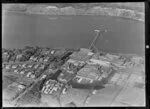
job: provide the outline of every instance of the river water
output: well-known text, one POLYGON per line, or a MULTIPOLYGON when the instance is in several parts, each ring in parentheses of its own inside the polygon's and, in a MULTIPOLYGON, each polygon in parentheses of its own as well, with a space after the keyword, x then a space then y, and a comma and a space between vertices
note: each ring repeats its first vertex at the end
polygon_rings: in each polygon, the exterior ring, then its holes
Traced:
POLYGON ((115 17, 105 16, 51 16, 43 15, 29 14, 13 12, 4 12, 2 18, 3 22, 2 27, 2 47, 5 48, 22 48, 28 45, 29 46, 47 46, 57 48, 65 47, 70 48, 72 48, 89 47, 96 34, 95 35, 94 29, 108 29, 108 32, 103 34, 98 40, 97 39, 96 45, 99 49, 105 52, 121 53, 125 53, 143 55, 145 54, 145 32, 144 23, 139 21, 128 19, 115 17))

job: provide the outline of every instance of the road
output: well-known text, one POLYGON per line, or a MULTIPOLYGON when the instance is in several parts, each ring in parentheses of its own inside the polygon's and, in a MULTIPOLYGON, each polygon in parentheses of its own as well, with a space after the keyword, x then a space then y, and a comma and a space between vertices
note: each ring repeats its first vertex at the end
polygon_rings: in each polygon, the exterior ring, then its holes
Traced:
POLYGON ((13 103, 16 104, 17 103, 17 99, 18 100, 25 94, 33 88, 33 86, 37 84, 38 82, 39 81, 40 81, 41 76, 45 74, 46 73, 42 73, 40 77, 38 77, 35 81, 34 79, 34 83, 22 93, 16 98, 15 99, 14 101, 13 99, 13 103))
MULTIPOLYGON (((40 76, 38 78, 34 79, 29 78, 25 77, 21 77, 20 75, 16 74, 13 72, 9 73, 11 72, 7 72, 3 73, 4 75, 2 76, 7 75, 13 75, 19 78, 19 80, 20 80, 31 81, 29 82, 33 81, 33 84, 29 87, 22 93, 16 98, 12 101, 12 104, 15 104, 19 98, 20 98, 26 93, 32 89, 34 85, 36 85, 39 80, 41 79, 42 75, 43 75, 47 72, 43 71, 42 71, 40 76)), ((25 62, 28 63, 30 62, 25 62)), ((22 62, 21 61, 21 63, 22 63, 22 62)), ((24 63, 24 62, 23 61, 23 63, 24 63)))
POLYGON ((22 93, 16 98, 12 101, 14 105, 15 104, 17 106, 19 106, 19 104, 17 104, 17 100, 18 100, 25 94, 33 88, 33 86, 37 84, 38 82, 39 80, 40 82, 41 77, 45 74, 46 74, 48 73, 44 71, 46 70, 42 71, 41 75, 37 78, 34 80, 33 81, 35 82, 22 93))
POLYGON ((123 87, 120 90, 119 89, 115 96, 114 96, 114 98, 112 99, 112 102, 110 103, 110 106, 112 106, 113 102, 115 101, 118 95, 119 95, 122 90, 124 90, 125 87, 126 87, 126 86, 129 82, 127 80, 128 80, 128 78, 130 78, 131 75, 133 74, 133 72, 128 72, 129 74, 128 77, 123 80, 124 84, 122 85, 123 87), (126 82, 127 81, 127 82, 126 82))
MULTIPOLYGON (((40 81, 41 77, 45 74, 48 73, 44 71, 46 70, 42 71, 39 77, 35 79, 25 78, 27 77, 22 77, 17 74, 16 74, 13 72, 9 73, 11 72, 5 72, 4 75, 13 75, 19 78, 19 80, 33 81, 33 84, 29 87, 22 93, 11 102, 14 104, 16 104, 16 106, 19 106, 17 103, 18 100, 25 94, 29 91, 32 90, 32 89, 34 86, 35 85, 39 82, 37 81, 40 81)), ((117 97, 124 88, 128 82, 127 81, 126 83, 127 79, 128 78, 135 72, 130 71, 128 72, 126 73, 128 73, 128 77, 126 78, 123 80, 123 84, 124 83, 122 88, 119 90, 118 91, 114 97, 113 98, 111 104, 110 102, 110 107, 116 99, 117 97)), ((93 88, 90 90, 89 89, 89 93, 85 99, 83 105, 85 105, 86 101, 92 96, 93 88)), ((60 97, 60 94, 62 93, 60 93, 57 98, 58 101, 61 107, 60 97)), ((31 61, 27 61, 29 62, 17 62, 18 64, 31 63, 31 61)), ((39 63, 37 62, 36 62, 37 64, 39 63)), ((121 70, 122 69, 118 70, 121 71, 121 70)), ((10 62, 9 64, 11 64, 10 62)))

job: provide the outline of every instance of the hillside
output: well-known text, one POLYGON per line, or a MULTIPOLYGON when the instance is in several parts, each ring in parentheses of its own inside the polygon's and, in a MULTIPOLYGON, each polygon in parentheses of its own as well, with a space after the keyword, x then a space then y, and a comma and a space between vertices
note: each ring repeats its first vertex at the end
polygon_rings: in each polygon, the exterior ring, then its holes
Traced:
POLYGON ((141 2, 137 3, 56 3, 38 4, 4 4, 2 5, 2 9, 9 11, 27 12, 28 13, 36 14, 53 15, 102 15, 113 16, 117 16, 122 17, 129 18, 137 20, 144 21, 145 17, 144 10, 144 3, 140 3, 141 2))

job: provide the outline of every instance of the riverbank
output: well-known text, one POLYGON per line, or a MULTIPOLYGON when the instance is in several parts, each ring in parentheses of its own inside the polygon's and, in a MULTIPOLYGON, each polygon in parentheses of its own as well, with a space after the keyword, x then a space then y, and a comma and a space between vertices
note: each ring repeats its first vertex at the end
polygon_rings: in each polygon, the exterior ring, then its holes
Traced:
POLYGON ((31 4, 28 5, 24 4, 19 4, 9 5, 11 4, 3 5, 2 8, 3 10, 12 11, 22 12, 30 14, 34 14, 49 15, 100 15, 111 16, 115 16, 119 17, 128 18, 140 21, 145 21, 145 19, 144 6, 142 6, 137 9, 137 7, 133 9, 130 7, 134 7, 127 5, 125 8, 124 4, 126 3, 121 4, 117 4, 116 2, 115 7, 113 3, 108 3, 108 5, 101 5, 101 3, 98 4, 100 5, 96 4, 98 5, 87 6, 90 4, 85 4, 85 6, 83 6, 79 4, 76 6, 65 6, 65 7, 53 5, 39 4, 35 5, 31 4), (131 8, 126 8, 127 6, 131 8), (142 10, 144 11, 141 11, 142 10))

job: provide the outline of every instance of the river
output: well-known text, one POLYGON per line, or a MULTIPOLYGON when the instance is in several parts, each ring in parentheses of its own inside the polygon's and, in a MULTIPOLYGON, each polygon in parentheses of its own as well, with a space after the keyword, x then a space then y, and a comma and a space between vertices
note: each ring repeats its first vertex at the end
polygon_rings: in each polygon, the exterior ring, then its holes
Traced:
POLYGON ((22 48, 28 45, 29 46, 47 46, 56 48, 60 48, 64 47, 68 48, 72 48, 89 47, 96 34, 95 35, 94 29, 108 29, 108 32, 103 34, 97 41, 96 44, 99 50, 106 52, 121 53, 136 54, 141 55, 145 55, 145 32, 144 23, 142 22, 130 19, 121 18, 117 17, 103 16, 92 16, 88 15, 78 16, 53 16, 31 14, 12 12, 4 12, 2 18, 2 47, 5 48, 22 48))

